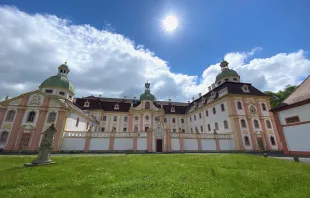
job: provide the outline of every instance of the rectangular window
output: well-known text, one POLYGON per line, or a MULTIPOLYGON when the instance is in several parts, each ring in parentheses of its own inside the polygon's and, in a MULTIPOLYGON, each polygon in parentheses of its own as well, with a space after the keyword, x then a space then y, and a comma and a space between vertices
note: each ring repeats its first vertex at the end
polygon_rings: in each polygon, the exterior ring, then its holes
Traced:
POLYGON ((199 117, 201 120, 201 113, 199 113, 199 117))
POLYGON ((176 129, 173 129, 174 134, 176 131, 176 129))
POLYGON ((114 121, 117 121, 117 116, 114 116, 114 121))
POLYGON ((149 128, 150 127, 145 127, 145 132, 147 132, 149 128))
POLYGON ((291 117, 285 118, 287 124, 298 122, 300 122, 299 116, 295 116, 291 117))
POLYGON ((127 122, 128 121, 128 117, 124 117, 124 122, 127 122))
POLYGON ((190 118, 190 122, 192 122, 191 116, 190 118))
POLYGON ((112 132, 116 132, 116 127, 113 127, 112 130, 112 132))
POLYGON ((201 132, 203 132, 203 126, 199 127, 201 128, 201 132))
POLYGON ((46 89, 45 92, 46 93, 53 93, 53 90, 46 89))
POLYGON ((216 110, 214 106, 213 109, 213 114, 216 114, 216 110))
POLYGON ((193 129, 191 127, 191 133, 193 133, 193 129))
POLYGON ((33 111, 28 114, 27 122, 34 122, 36 113, 33 111))
POLYGON ((182 129, 182 133, 185 133, 185 129, 182 129))
POLYGON ((219 130, 218 123, 216 121, 215 125, 215 129, 218 130, 219 130))
POLYGON ((225 107, 224 104, 221 104, 221 108, 222 112, 225 111, 225 107))
POLYGON ((164 123, 167 123, 167 118, 164 118, 164 123))
POLYGON ((182 117, 181 122, 182 123, 184 123, 184 119, 182 117))
POLYGON ((63 95, 64 97, 65 93, 66 92, 61 91, 60 90, 59 95, 63 95))
POLYGON ((196 122, 196 115, 194 115, 194 119, 196 122))
POLYGON ((102 120, 105 121, 106 121, 106 116, 103 116, 102 120))
POLYGON ((105 132, 105 127, 102 127, 101 130, 101 132, 105 132))
POLYGON ((175 123, 175 118, 174 119, 173 117, 172 122, 175 123))
POLYGON ((211 131, 211 127, 209 123, 208 126, 208 131, 211 131))
POLYGON ((123 128, 123 132, 127 132, 127 128, 123 128))
POLYGON ((208 110, 206 110, 206 115, 208 118, 208 110))

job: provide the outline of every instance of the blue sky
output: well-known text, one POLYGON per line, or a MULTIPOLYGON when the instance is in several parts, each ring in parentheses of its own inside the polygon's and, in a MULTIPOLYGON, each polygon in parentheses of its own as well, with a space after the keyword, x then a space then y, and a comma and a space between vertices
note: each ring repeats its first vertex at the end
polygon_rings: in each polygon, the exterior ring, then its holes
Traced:
MULTIPOLYGON (((171 72, 175 74, 180 73, 190 76, 196 76, 198 80, 203 80, 202 74, 206 68, 219 62, 230 53, 248 53, 255 48, 260 47, 250 56, 246 55, 241 62, 245 65, 254 59, 264 59, 273 57, 281 53, 296 53, 302 49, 302 58, 308 61, 310 41, 310 27, 309 23, 310 17, 310 1, 304 0, 291 1, 287 0, 280 1, 262 0, 223 0, 219 1, 195 0, 191 1, 187 0, 164 1, 160 0, 135 0, 83 1, 79 0, 53 1, 42 1, 36 0, 28 1, 2 0, 0 4, 14 6, 19 10, 29 15, 40 14, 54 15, 61 19, 69 19, 73 25, 82 25, 87 24, 99 30, 109 27, 115 34, 119 34, 135 42, 135 45, 142 45, 161 59, 167 62, 171 72), (165 32, 161 27, 161 21, 168 15, 175 15, 180 21, 180 27, 172 33, 165 32)), ((296 74, 294 83, 298 82, 309 74, 296 74)), ((194 79, 194 84, 199 87, 196 91, 203 89, 194 79)), ((270 90, 272 85, 258 87, 270 90)), ((242 65, 235 65, 235 67, 240 69, 242 65)), ((279 63, 276 67, 282 67, 279 63)), ((266 75, 266 79, 271 78, 266 75)))
POLYGON ((192 75, 198 75, 208 65, 220 60, 227 52, 248 50, 257 47, 261 47, 265 49, 256 55, 260 57, 271 56, 277 53, 286 52, 291 52, 301 49, 309 51, 310 41, 310 27, 309 23, 310 17, 310 1, 306 0, 289 1, 251 0, 223 0, 219 1, 195 0, 177 0, 171 1, 155 0, 137 0, 83 1, 79 0, 53 1, 29 1, 1 1, 4 4, 17 6, 20 10, 30 13, 46 13, 69 19, 75 24, 89 24, 99 29, 105 28, 109 23, 116 33, 122 34, 129 38, 153 51, 156 55, 169 62, 172 71, 186 73, 192 75), (162 18, 170 14, 180 17, 181 27, 172 34, 164 32, 160 27, 162 18))

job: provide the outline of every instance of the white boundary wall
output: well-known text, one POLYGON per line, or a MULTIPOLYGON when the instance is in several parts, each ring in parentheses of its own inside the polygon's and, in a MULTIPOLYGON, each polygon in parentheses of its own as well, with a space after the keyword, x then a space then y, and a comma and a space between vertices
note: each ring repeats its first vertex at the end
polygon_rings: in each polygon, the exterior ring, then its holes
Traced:
POLYGON ((114 141, 114 146, 113 150, 133 150, 133 138, 115 138, 114 141))
POLYGON ((62 150, 67 151, 83 151, 84 149, 86 138, 64 138, 62 145, 62 150))
POLYGON ((138 138, 137 141, 137 150, 147 150, 147 138, 138 138))
POLYGON ((90 141, 90 145, 89 149, 90 151, 95 150, 109 150, 109 138, 92 138, 90 141))

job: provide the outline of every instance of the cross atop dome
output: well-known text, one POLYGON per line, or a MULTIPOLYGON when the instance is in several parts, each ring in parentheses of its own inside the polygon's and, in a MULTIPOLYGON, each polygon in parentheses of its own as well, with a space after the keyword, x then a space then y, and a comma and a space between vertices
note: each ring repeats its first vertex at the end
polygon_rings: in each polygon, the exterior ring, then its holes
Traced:
POLYGON ((147 79, 147 82, 145 84, 145 90, 148 90, 149 92, 150 88, 150 84, 147 79))
POLYGON ((149 100, 153 101, 155 100, 155 96, 150 93, 150 83, 147 81, 145 84, 145 91, 144 93, 140 95, 140 100, 149 100))

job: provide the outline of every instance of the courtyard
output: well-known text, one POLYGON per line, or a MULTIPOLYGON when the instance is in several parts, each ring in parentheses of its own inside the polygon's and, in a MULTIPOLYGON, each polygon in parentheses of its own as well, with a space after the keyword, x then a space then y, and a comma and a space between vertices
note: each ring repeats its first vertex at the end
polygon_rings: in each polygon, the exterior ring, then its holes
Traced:
POLYGON ((52 156, 52 160, 58 163, 53 165, 32 167, 25 168, 22 164, 30 162, 35 159, 35 155, 7 156, 0 156, 0 197, 148 197, 252 197, 282 197, 310 197, 310 165, 306 163, 296 163, 291 161, 244 154, 212 154, 208 155, 192 154, 153 154, 149 155, 58 155, 52 156))

